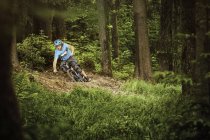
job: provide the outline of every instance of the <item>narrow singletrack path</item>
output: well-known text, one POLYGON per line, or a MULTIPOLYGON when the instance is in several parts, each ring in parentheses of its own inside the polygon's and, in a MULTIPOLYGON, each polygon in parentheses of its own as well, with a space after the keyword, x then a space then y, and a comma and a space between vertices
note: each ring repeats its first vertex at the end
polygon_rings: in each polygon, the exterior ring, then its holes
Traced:
POLYGON ((69 92, 78 87, 93 88, 99 88, 110 91, 114 93, 118 92, 119 89, 122 83, 123 82, 112 78, 103 76, 97 74, 87 73, 91 78, 92 80, 89 82, 71 82, 67 75, 68 74, 66 74, 62 72, 55 73, 48 71, 44 71, 46 72, 34 72, 32 73, 36 81, 40 83, 46 88, 53 91, 64 92, 69 92))

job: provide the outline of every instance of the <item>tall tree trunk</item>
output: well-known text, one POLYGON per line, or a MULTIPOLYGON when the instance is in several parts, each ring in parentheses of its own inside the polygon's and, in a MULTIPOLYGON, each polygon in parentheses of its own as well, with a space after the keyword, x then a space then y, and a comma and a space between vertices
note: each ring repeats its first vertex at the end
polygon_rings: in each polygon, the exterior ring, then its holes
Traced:
POLYGON ((139 79, 146 80, 151 80, 152 73, 151 66, 151 62, 148 36, 147 27, 146 8, 146 0, 134 0, 134 11, 135 29, 136 47, 136 58, 135 73, 135 77, 139 79))
POLYGON ((172 67, 173 64, 172 63, 173 60, 171 52, 172 48, 172 16, 173 6, 173 2, 172 2, 168 0, 161 0, 161 13, 160 18, 161 16, 160 23, 160 37, 158 51, 158 59, 160 67, 160 70, 164 71, 165 70, 170 70, 174 69, 172 67))
POLYGON ((198 103, 207 104, 209 105, 210 103, 209 97, 210 98, 209 92, 208 81, 206 77, 206 75, 208 71, 208 69, 210 57, 207 55, 207 57, 204 55, 207 54, 209 54, 209 48, 207 32, 208 23, 207 18, 207 5, 209 5, 209 1, 207 0, 197 0, 196 3, 196 66, 194 75, 195 77, 195 82, 194 86, 195 89, 194 94, 195 99, 198 103))
MULTIPOLYGON (((183 35, 182 55, 181 65, 182 73, 186 75, 184 76, 191 77, 192 77, 193 71, 193 66, 192 62, 195 58, 195 0, 184 0, 182 1, 181 2, 181 7, 182 11, 181 14, 181 31, 183 35)), ((182 85, 182 93, 185 94, 190 94, 192 89, 191 86, 189 82, 183 82, 182 85)))
POLYGON ((97 0, 97 6, 99 14, 99 35, 100 43, 102 54, 102 60, 101 58, 102 64, 102 73, 109 76, 112 76, 111 59, 111 53, 109 40, 109 36, 108 21, 108 10, 107 1, 105 0, 97 0))
POLYGON ((15 26, 17 27, 16 30, 16 41, 18 42, 22 42, 23 38, 24 40, 26 36, 26 28, 25 28, 28 18, 28 11, 27 2, 24 1, 23 3, 23 0, 19 0, 18 9, 21 9, 21 12, 20 10, 18 17, 19 17, 18 21, 19 20, 18 24, 15 26))
POLYGON ((118 33, 117 20, 117 16, 120 4, 120 0, 112 0, 112 7, 111 11, 112 9, 111 17, 112 31, 111 29, 112 37, 112 41, 113 55, 113 59, 118 58, 119 54, 119 40, 118 33))
POLYGON ((18 15, 14 16, 14 14, 18 14, 13 11, 13 10, 15 3, 16 5, 15 0, 1 0, 0 5, 0 29, 1 33, 0 35, 1 41, 0 62, 0 93, 0 139, 5 140, 22 140, 23 136, 21 127, 20 114, 18 108, 17 100, 15 94, 11 79, 11 49, 13 37, 13 27, 15 22, 14 18, 18 15))
POLYGON ((49 39, 52 40, 52 26, 53 20, 54 12, 55 11, 51 10, 49 11, 49 15, 46 16, 48 17, 45 17, 42 19, 43 23, 42 27, 46 36, 48 36, 49 39))
POLYGON ((40 11, 36 13, 32 13, 35 14, 33 18, 34 28, 34 33, 38 34, 42 33, 47 36, 48 36, 49 39, 52 40, 52 27, 54 12, 54 10, 45 4, 38 2, 33 3, 37 5, 37 7, 40 6, 40 8, 38 9, 35 8, 35 10, 39 10, 40 11), (46 14, 41 14, 44 13, 46 14))
POLYGON ((62 39, 66 38, 66 23, 65 22, 64 17, 57 15, 56 14, 53 20, 54 26, 55 26, 55 30, 53 36, 53 40, 56 39, 62 39))
MULTIPOLYGON (((208 2, 207 5, 208 5, 207 10, 207 30, 208 34, 207 37, 206 50, 209 54, 210 52, 210 46, 209 48, 210 42, 210 2, 208 2)), ((208 88, 209 102, 210 100, 210 77, 208 77, 208 88)), ((210 59, 208 59, 208 74, 210 74, 210 64, 209 66, 210 62, 210 59)))
POLYGON ((13 29, 13 33, 12 36, 13 34, 12 47, 12 52, 11 50, 12 54, 12 62, 13 68, 18 68, 19 67, 19 63, 17 55, 17 51, 16 38, 16 28, 13 29))
POLYGON ((177 35, 180 31, 181 29, 180 25, 181 27, 181 4, 182 0, 173 0, 173 4, 172 17, 172 30, 171 41, 172 39, 171 45, 172 43, 171 51, 172 59, 171 57, 172 62, 171 63, 172 67, 171 67, 174 72, 181 72, 181 63, 180 65, 181 59, 181 55, 180 50, 182 49, 180 44, 179 43, 177 35))

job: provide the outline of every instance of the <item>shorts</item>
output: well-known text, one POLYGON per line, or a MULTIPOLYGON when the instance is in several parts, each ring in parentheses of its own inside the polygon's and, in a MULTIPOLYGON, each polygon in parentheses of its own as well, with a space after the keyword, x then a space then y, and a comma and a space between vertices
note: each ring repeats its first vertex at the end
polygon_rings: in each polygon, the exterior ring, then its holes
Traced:
POLYGON ((72 55, 69 59, 65 60, 62 61, 60 66, 61 68, 64 64, 68 63, 69 67, 70 66, 76 71, 80 73, 82 72, 82 70, 78 64, 77 65, 77 61, 72 55))

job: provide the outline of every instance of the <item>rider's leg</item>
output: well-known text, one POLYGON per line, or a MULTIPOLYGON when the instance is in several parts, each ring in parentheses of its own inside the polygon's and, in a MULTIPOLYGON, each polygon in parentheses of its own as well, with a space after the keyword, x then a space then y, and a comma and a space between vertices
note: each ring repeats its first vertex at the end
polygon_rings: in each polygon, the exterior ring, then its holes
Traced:
POLYGON ((66 71, 67 70, 65 66, 66 62, 67 61, 62 61, 60 65, 61 71, 62 69, 65 73, 66 71))
POLYGON ((91 78, 87 76, 85 72, 82 70, 81 74, 85 77, 87 81, 91 81, 91 78))
POLYGON ((66 62, 65 61, 61 61, 60 67, 62 67, 66 62))
POLYGON ((87 77, 86 72, 85 74, 84 70, 82 70, 81 73, 84 77, 87 77))
POLYGON ((79 73, 81 73, 82 77, 83 75, 89 82, 91 80, 84 71, 85 70, 82 70, 78 64, 74 61, 71 61, 70 64, 74 69, 76 71, 79 73))
POLYGON ((70 66, 74 68, 73 69, 77 72, 82 74, 82 70, 76 62, 77 61, 69 61, 70 66))

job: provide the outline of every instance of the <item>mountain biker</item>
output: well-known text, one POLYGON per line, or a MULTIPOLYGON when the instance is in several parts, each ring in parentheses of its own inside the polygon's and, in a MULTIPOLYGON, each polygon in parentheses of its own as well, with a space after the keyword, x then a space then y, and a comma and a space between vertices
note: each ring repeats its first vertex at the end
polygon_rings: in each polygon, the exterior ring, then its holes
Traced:
POLYGON ((53 72, 56 73, 57 71, 57 60, 60 59, 62 60, 61 65, 61 66, 66 63, 66 62, 70 64, 74 69, 75 70, 87 79, 87 81, 90 81, 90 79, 86 74, 79 66, 77 63, 77 62, 74 58, 74 56, 73 58, 75 48, 71 45, 67 44, 63 42, 59 39, 57 39, 54 41, 54 45, 56 49, 55 49, 53 65, 53 72))

